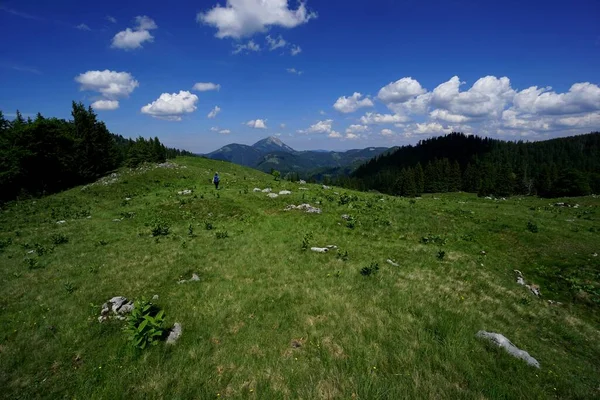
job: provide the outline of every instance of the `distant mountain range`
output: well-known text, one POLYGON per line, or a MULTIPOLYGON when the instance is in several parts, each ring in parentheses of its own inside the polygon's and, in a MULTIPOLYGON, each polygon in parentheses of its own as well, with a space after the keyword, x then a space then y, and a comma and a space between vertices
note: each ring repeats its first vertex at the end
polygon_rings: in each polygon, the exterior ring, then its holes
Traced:
POLYGON ((276 137, 272 136, 261 140, 250 146, 241 144, 233 143, 225 146, 204 156, 212 159, 228 161, 233 163, 258 169, 265 172, 269 172, 273 169, 277 170, 284 174, 290 172, 296 172, 304 176, 315 174, 319 175, 322 171, 326 171, 330 174, 349 173, 363 163, 383 153, 394 149, 382 147, 372 147, 364 149, 358 149, 341 152, 320 150, 314 151, 297 151, 288 146, 276 137))

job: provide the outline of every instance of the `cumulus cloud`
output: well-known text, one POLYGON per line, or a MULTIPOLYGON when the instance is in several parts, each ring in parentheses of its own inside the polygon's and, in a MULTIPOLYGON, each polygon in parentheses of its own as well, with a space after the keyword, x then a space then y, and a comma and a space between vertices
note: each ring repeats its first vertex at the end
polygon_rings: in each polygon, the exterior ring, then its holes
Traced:
POLYGON ((196 83, 193 87, 193 90, 201 92, 208 91, 213 91, 211 90, 219 91, 221 86, 220 84, 216 84, 211 82, 198 82, 200 83, 196 83))
POLYGON ((266 120, 258 119, 254 120, 251 120, 247 122, 246 121, 246 125, 252 128, 257 129, 267 129, 266 122, 266 120))
POLYGON ((221 134, 226 135, 231 133, 232 132, 228 129, 221 129, 223 130, 219 130, 219 134, 221 134))
POLYGON ((469 120, 470 118, 462 115, 454 114, 446 110, 437 109, 430 112, 430 117, 433 119, 445 121, 453 123, 463 123, 469 120))
POLYGON ((188 91, 179 91, 181 92, 171 94, 167 93, 163 93, 157 100, 142 107, 141 112, 156 118, 176 121, 180 121, 182 116, 187 113, 190 113, 196 110, 196 104, 198 101, 198 97, 188 91))
POLYGON ((368 131, 369 131, 369 127, 365 125, 352 124, 346 129, 346 133, 364 133, 368 131))
POLYGON ((356 134, 352 133, 345 133, 347 134, 343 137, 346 139, 353 140, 361 138, 361 135, 356 134))
POLYGON ((288 43, 283 39, 281 35, 280 34, 277 38, 273 38, 269 35, 268 34, 265 38, 268 44, 270 52, 271 51, 276 50, 276 49, 285 47, 288 43))
POLYGON ((532 113, 544 115, 556 115, 573 114, 600 110, 600 87, 594 84, 587 82, 573 84, 567 93, 558 93, 551 91, 551 87, 541 88, 534 86, 519 92, 514 97, 514 108, 521 112, 532 113))
POLYGON ((286 28, 293 28, 299 25, 306 23, 311 19, 316 18, 316 13, 308 11, 304 2, 300 2, 295 10, 290 8, 287 0, 227 0, 225 6, 218 4, 208 11, 198 13, 196 18, 197 22, 212 26, 217 29, 215 36, 219 38, 238 38, 247 37, 259 32, 264 32, 274 25, 286 28))
POLYGON ((209 112, 210 113, 206 116, 211 119, 215 118, 220 111, 221 111, 221 108, 217 106, 216 106, 209 112))
POLYGON ((234 44, 234 49, 232 53, 233 54, 238 54, 243 51, 245 51, 248 53, 252 51, 253 52, 257 52, 261 50, 260 45, 259 45, 252 40, 250 40, 245 44, 234 44))
POLYGON ((393 136, 394 134, 394 132, 390 129, 385 128, 387 129, 382 129, 380 133, 383 136, 393 136))
POLYGON ((91 30, 88 25, 84 24, 86 23, 82 23, 78 25, 77 24, 76 29, 77 29, 85 31, 91 31, 91 30))
POLYGON ((111 47, 127 50, 131 50, 141 48, 144 42, 152 42, 154 38, 149 31, 159 28, 153 20, 146 16, 135 16, 136 26, 133 28, 127 28, 123 31, 119 32, 113 37, 111 47))
POLYGON ((91 105, 94 110, 114 110, 118 108, 119 106, 119 101, 115 100, 100 100, 93 102, 91 105))
POLYGON ((421 86, 419 82, 409 77, 405 77, 389 84, 381 88, 378 94, 379 99, 386 103, 393 103, 404 102, 419 95, 426 93, 426 90, 421 86))
POLYGON ((290 53, 293 57, 294 56, 302 52, 301 46, 295 45, 290 49, 290 53))
POLYGON ((451 127, 444 128, 440 123, 436 122, 430 122, 428 123, 415 123, 414 129, 410 129, 411 133, 422 134, 446 134, 453 132, 451 127))
POLYGON ((408 122, 409 118, 405 116, 397 114, 382 114, 376 113, 368 112, 360 118, 361 123, 365 125, 378 124, 388 124, 408 122))
POLYGON ((129 72, 119 72, 107 70, 100 71, 98 70, 93 71, 88 71, 75 77, 75 81, 80 84, 80 90, 84 91, 85 90, 97 92, 109 99, 114 99, 120 97, 128 97, 139 84, 129 72))
POLYGON ((333 106, 337 111, 344 113, 351 113, 363 107, 373 107, 374 105, 372 101, 368 98, 361 99, 362 95, 361 93, 355 92, 352 96, 348 97, 342 96, 337 99, 333 106))
POLYGON ((298 133, 309 134, 314 134, 312 133, 321 134, 327 134, 328 137, 333 138, 342 138, 341 134, 333 129, 332 125, 334 124, 332 119, 325 120, 319 121, 308 128, 304 130, 298 130, 298 133))
POLYGON ((106 20, 114 24, 114 23, 118 23, 117 22, 116 18, 113 17, 109 15, 107 15, 106 18, 106 20))
POLYGON ((287 68, 286 71, 292 74, 302 75, 303 73, 303 71, 296 70, 295 68, 287 68))

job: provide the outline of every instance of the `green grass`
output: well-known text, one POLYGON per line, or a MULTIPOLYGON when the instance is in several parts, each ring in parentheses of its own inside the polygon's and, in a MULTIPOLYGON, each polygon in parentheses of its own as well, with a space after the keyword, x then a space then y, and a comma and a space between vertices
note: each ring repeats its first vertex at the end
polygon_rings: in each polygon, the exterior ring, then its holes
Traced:
POLYGON ((5 207, 0 214, 0 396, 7 398, 170 398, 326 399, 503 398, 592 398, 600 396, 600 258, 592 255, 600 251, 599 198, 567 199, 580 208, 553 207, 554 200, 522 198, 495 201, 464 194, 442 194, 414 200, 317 186, 274 181, 272 176, 227 163, 197 158, 179 158, 175 162, 187 168, 121 171, 117 183, 78 188, 41 199, 16 202, 5 207), (101 304, 118 294, 133 299, 150 298, 158 293, 156 304, 165 311, 167 324, 182 323, 184 333, 175 347, 161 343, 143 351, 133 350, 123 329, 125 322, 97 323, 101 304), (480 329, 501 333, 541 362, 540 371, 474 338, 480 329), (540 285, 542 299, 515 283, 514 268, 522 271, 527 281, 540 285), (287 205, 307 202, 323 209, 322 215, 282 210, 287 205), (272 199, 251 189, 268 187, 291 190, 293 194, 272 199), (340 249, 321 254, 302 249, 336 244, 340 249), (210 181, 215 169, 220 173, 222 189, 215 191, 210 181), (201 281, 176 284, 198 273, 201 281), (360 271, 375 264, 380 268, 365 275, 360 271), (193 189, 192 195, 177 195, 183 189, 193 189), (387 258, 397 261, 398 268, 386 263, 387 258), (548 299, 560 301, 562 305, 549 305, 548 299), (340 217, 348 213, 351 223, 340 217))

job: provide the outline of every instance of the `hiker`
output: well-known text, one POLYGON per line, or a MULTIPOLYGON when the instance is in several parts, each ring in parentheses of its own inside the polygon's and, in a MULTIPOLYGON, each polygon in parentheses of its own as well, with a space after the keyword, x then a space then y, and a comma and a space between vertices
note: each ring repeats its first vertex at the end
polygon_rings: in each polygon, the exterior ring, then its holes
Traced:
POLYGON ((215 172, 215 174, 212 181, 215 185, 215 187, 218 191, 219 181, 220 181, 219 177, 218 172, 215 172))

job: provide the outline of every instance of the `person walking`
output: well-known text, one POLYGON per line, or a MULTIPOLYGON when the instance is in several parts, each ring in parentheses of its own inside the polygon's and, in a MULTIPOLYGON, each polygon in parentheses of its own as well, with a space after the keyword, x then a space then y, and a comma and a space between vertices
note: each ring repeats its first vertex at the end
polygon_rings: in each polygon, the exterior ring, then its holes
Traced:
POLYGON ((220 180, 218 173, 219 172, 215 172, 215 174, 212 181, 214 184, 216 189, 218 190, 218 188, 220 180))

